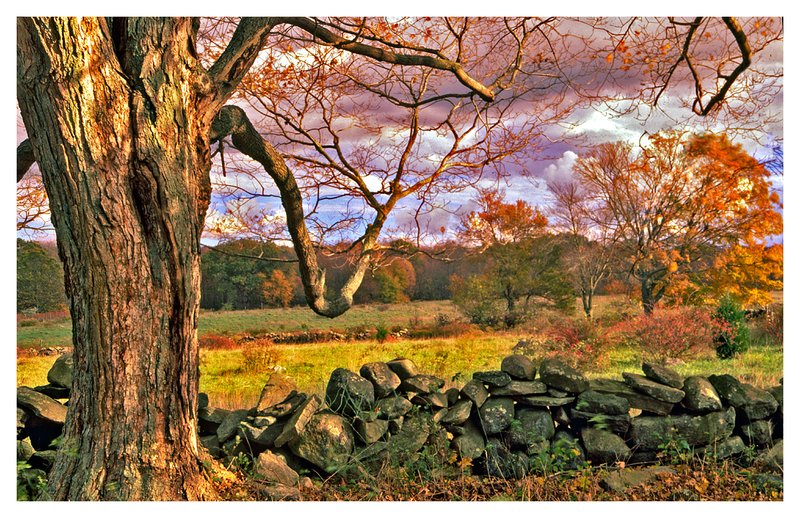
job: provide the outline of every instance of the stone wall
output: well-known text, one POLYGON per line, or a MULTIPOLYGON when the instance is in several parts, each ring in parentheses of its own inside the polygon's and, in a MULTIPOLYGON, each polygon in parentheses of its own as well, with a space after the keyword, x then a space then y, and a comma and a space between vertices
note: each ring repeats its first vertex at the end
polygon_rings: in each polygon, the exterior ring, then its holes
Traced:
MULTIPOLYGON (((641 373, 622 372, 621 379, 590 379, 558 360, 533 361, 524 355, 513 355, 503 359, 497 371, 477 372, 464 386, 445 388, 445 380, 420 372, 412 360, 403 358, 363 365, 357 374, 341 367, 332 373, 323 397, 298 392, 290 378, 278 373, 271 376, 254 408, 230 410, 213 407, 203 393, 199 402, 199 439, 212 456, 228 461, 242 455, 252 458, 255 477, 279 492, 305 482, 298 473, 324 477, 336 474, 348 477, 367 476, 388 463, 398 465, 418 459, 422 451, 462 460, 477 474, 516 479, 556 458, 560 469, 586 465, 630 465, 658 463, 660 455, 676 450, 721 460, 764 450, 759 461, 764 469, 782 470, 783 385, 764 390, 742 382, 727 374, 684 377, 662 365, 644 364, 641 373)), ((71 382, 71 355, 61 355, 48 375, 48 386, 17 389, 18 458, 43 475, 48 471, 55 453, 52 444, 62 431, 71 382)))

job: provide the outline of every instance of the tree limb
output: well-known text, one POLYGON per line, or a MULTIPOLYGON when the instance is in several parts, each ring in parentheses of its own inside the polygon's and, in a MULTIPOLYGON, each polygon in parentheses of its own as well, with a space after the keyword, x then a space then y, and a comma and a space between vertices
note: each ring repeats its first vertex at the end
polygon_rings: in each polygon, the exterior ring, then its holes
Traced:
POLYGON ((30 168, 36 161, 33 151, 33 147, 30 139, 26 139, 17 146, 17 182, 21 181, 30 168))

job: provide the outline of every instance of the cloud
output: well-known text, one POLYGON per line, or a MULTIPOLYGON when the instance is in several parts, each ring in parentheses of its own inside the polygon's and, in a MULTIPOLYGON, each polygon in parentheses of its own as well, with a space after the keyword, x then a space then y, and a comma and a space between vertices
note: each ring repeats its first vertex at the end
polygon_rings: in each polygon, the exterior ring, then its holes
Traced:
POLYGON ((572 151, 568 150, 563 153, 563 155, 555 161, 544 168, 543 173, 543 178, 548 182, 556 182, 565 181, 571 179, 573 166, 578 158, 578 155, 572 151))

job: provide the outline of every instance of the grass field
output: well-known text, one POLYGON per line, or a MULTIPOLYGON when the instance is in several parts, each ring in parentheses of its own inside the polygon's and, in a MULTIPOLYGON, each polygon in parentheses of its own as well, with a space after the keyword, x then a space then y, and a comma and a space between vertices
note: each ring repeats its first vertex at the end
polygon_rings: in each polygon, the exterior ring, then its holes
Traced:
MULTIPOLYGON (((513 332, 483 332, 476 330, 460 336, 432 339, 392 339, 381 343, 375 340, 267 345, 269 355, 260 354, 265 343, 257 340, 244 347, 225 350, 201 350, 200 390, 208 393, 213 405, 228 408, 244 408, 254 405, 274 366, 278 366, 297 383, 299 390, 321 394, 330 374, 337 366, 356 371, 366 362, 389 360, 401 356, 413 359, 423 372, 440 376, 452 385, 461 386, 475 371, 498 369, 500 362, 530 330, 524 329, 513 332)), ((202 312, 200 322, 200 334, 244 335, 268 331, 343 329, 364 326, 373 330, 377 326, 406 326, 414 320, 423 324, 432 324, 437 314, 456 317, 455 308, 448 302, 417 302, 405 304, 374 306, 357 306, 335 321, 319 317, 306 308, 218 312, 202 312)), ((675 370, 685 375, 727 373, 758 386, 767 387, 777 384, 783 373, 783 346, 771 344, 754 346, 748 352, 731 360, 718 360, 712 350, 702 358, 674 365, 675 370)), ((69 322, 49 321, 18 327, 17 385, 33 386, 46 384, 46 374, 56 357, 25 354, 28 349, 42 345, 67 345, 69 341, 69 322), (60 326, 66 326, 66 341, 57 341, 52 337, 64 336, 60 326)), ((590 366, 584 372, 590 377, 619 377, 622 371, 640 372, 642 352, 630 347, 618 347, 608 352, 608 361, 602 367, 590 366)))

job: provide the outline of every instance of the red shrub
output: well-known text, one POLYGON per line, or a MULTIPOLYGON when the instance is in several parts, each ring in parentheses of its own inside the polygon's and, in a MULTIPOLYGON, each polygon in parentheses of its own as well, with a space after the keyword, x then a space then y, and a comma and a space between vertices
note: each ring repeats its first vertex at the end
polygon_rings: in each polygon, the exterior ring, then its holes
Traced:
POLYGON ((208 334, 199 337, 199 347, 203 350, 224 350, 237 349, 238 347, 237 343, 230 337, 222 335, 208 334))
POLYGON ((552 321, 544 331, 546 339, 541 343, 545 356, 559 359, 579 369, 601 369, 608 365, 610 361, 608 354, 609 348, 609 336, 606 329, 596 323, 581 318, 560 318, 552 321))

